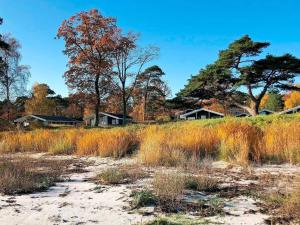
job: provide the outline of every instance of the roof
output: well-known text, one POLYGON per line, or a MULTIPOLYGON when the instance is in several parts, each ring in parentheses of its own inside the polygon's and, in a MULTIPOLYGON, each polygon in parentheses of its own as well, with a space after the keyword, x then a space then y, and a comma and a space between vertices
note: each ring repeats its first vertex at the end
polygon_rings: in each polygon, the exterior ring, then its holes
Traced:
POLYGON ((180 118, 185 117, 191 115, 198 112, 203 111, 209 112, 220 116, 225 116, 223 115, 225 114, 221 113, 211 110, 204 108, 201 108, 185 113, 179 116, 182 117, 180 118))
MULTIPOLYGON (((119 114, 107 112, 99 112, 99 115, 103 115, 117 119, 122 120, 123 120, 123 114, 119 114)), ((92 115, 85 116, 84 120, 85 119, 93 119, 95 115, 96 114, 90 114, 92 115)), ((132 117, 128 116, 125 117, 128 119, 132 119, 132 117)))
MULTIPOLYGON (((123 119, 123 114, 119 114, 107 112, 100 112, 98 113, 104 115, 114 118, 119 119, 123 119)), ((128 119, 132 119, 132 117, 128 116, 125 117, 128 119)))
POLYGON ((274 113, 274 111, 267 109, 262 109, 258 111, 260 112, 258 113, 265 112, 274 113))
POLYGON ((295 107, 287 110, 285 110, 281 112, 278 113, 280 114, 285 114, 290 112, 294 113, 293 112, 300 110, 300 105, 299 105, 295 107))
POLYGON ((245 117, 243 116, 247 117, 250 117, 251 115, 249 113, 245 112, 237 114, 234 116, 239 117, 245 117))
POLYGON ((35 118, 42 121, 47 122, 81 122, 75 119, 69 118, 62 116, 57 116, 41 115, 28 115, 23 117, 22 117, 15 120, 14 122, 22 122, 24 121, 29 117, 35 118))

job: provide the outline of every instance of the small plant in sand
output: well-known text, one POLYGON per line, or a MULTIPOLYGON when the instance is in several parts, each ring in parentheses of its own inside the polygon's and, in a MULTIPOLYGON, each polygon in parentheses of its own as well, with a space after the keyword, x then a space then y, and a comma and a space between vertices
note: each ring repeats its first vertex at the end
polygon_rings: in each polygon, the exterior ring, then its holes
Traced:
POLYGON ((213 192, 218 190, 218 182, 217 180, 205 175, 201 175, 193 176, 192 175, 186 177, 185 186, 188 189, 199 191, 209 192, 213 192))
POLYGON ((98 174, 96 178, 97 182, 104 184, 121 184, 133 182, 137 180, 145 177, 146 175, 143 171, 139 166, 122 166, 124 167, 116 168, 116 167, 105 169, 105 170, 98 174))
POLYGON ((133 199, 132 204, 133 208, 136 208, 143 207, 156 204, 157 200, 156 195, 155 197, 151 190, 143 190, 141 191, 134 191, 131 196, 133 199))

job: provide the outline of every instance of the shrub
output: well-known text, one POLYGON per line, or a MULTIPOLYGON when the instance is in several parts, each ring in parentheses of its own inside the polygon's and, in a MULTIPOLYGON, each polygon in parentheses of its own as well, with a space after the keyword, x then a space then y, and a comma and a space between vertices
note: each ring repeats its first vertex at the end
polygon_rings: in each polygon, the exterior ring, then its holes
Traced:
POLYGON ((201 175, 197 176, 189 176, 186 178, 185 185, 186 188, 189 189, 200 191, 212 192, 218 190, 218 182, 217 180, 204 175, 201 175))
POLYGON ((132 195, 133 198, 132 205, 135 208, 137 208, 152 205, 156 203, 156 198, 151 191, 147 190, 141 190, 143 191, 133 192, 132 195))
POLYGON ((283 203, 282 210, 286 216, 290 216, 293 221, 294 222, 300 223, 300 186, 298 186, 285 200, 283 203))
POLYGON ((171 211, 177 208, 177 205, 183 193, 185 186, 185 176, 183 175, 176 174, 175 172, 163 173, 160 172, 155 174, 153 182, 153 187, 155 195, 157 196, 161 206, 168 208, 171 211))
POLYGON ((45 190, 54 184, 59 178, 60 173, 57 172, 57 170, 52 170, 42 171, 37 169, 35 163, 32 163, 32 161, 25 158, 16 159, 12 160, 4 158, 0 160, 0 193, 8 194, 31 193, 36 191, 40 191, 45 190))
POLYGON ((123 166, 125 167, 117 168, 109 168, 103 171, 99 174, 97 175, 96 180, 101 183, 106 184, 121 184, 126 183, 133 182, 141 178, 145 177, 145 173, 138 167, 134 166, 123 166))

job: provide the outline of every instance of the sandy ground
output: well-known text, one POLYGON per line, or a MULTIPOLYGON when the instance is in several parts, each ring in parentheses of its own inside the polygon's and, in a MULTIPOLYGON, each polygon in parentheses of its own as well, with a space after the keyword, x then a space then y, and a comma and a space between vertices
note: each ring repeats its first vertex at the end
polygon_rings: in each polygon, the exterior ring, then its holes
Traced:
MULTIPOLYGON (((59 183, 45 192, 24 195, 8 196, 0 195, 0 225, 31 225, 64 224, 68 225, 91 224, 116 225, 141 224, 146 221, 153 219, 156 215, 144 216, 136 211, 128 211, 131 191, 133 184, 113 186, 99 186, 89 180, 102 170, 109 167, 134 163, 134 159, 127 159, 115 160, 91 157, 89 158, 79 158, 83 161, 94 162, 84 169, 87 171, 83 173, 75 173, 70 175, 70 179, 59 183)), ((229 213, 222 216, 217 216, 206 218, 213 224, 247 224, 251 225, 260 224, 264 224, 264 220, 269 216, 260 213, 259 209, 255 204, 257 200, 244 196, 240 196, 226 201, 224 211, 229 213)), ((252 173, 257 173, 294 174, 300 172, 300 167, 288 165, 272 166, 267 165, 262 167, 255 167, 252 173)), ((227 168, 228 164, 223 162, 215 162, 213 166, 222 170, 227 168)), ((238 181, 246 185, 254 181, 242 179, 238 181)), ((240 167, 233 167, 232 172, 240 170, 240 167)), ((232 181, 224 179, 224 183, 230 183, 232 181)), ((143 185, 144 181, 138 181, 138 185, 143 185)), ((34 157, 45 157, 42 155, 34 155, 34 157)), ((62 157, 67 159, 72 157, 62 157)))

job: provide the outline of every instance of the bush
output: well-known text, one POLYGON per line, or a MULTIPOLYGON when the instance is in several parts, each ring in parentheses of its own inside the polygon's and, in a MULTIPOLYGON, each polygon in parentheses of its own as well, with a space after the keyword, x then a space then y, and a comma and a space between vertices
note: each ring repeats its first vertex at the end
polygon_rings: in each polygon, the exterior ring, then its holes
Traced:
POLYGON ((171 211, 175 210, 177 207, 184 190, 185 186, 185 177, 186 176, 177 174, 174 172, 171 172, 167 173, 156 173, 154 177, 153 183, 153 187, 155 195, 156 195, 161 206, 166 208, 171 211))
MULTIPOLYGON (((32 163, 32 161, 25 158, 16 159, 12 160, 4 158, 0 160, 0 193, 9 194, 31 193, 37 191, 42 191, 47 189, 51 186, 55 184, 55 182, 59 180, 60 173, 56 170, 52 170, 42 171, 37 169, 35 163, 32 163)), ((53 166, 56 166, 55 162, 53 162, 53 166)))
POLYGON ((144 172, 137 166, 123 166, 125 167, 117 168, 109 168, 101 172, 101 173, 97 175, 96 180, 101 183, 104 184, 122 184, 126 183, 133 182, 146 176, 144 172))
POLYGON ((185 185, 186 188, 189 189, 198 191, 213 192, 218 190, 218 182, 217 180, 204 175, 201 175, 197 176, 189 176, 186 178, 185 185))
POLYGON ((157 201, 156 198, 151 191, 147 190, 143 190, 138 192, 133 192, 132 195, 133 199, 132 204, 134 208, 144 207, 145 206, 154 205, 156 202, 157 201))

